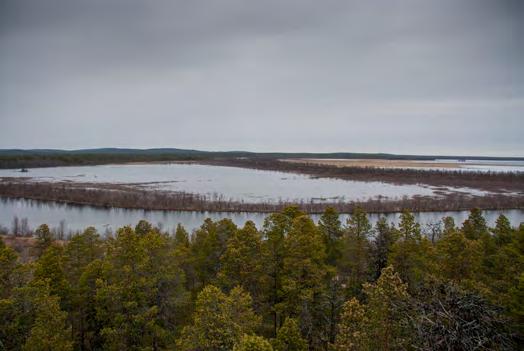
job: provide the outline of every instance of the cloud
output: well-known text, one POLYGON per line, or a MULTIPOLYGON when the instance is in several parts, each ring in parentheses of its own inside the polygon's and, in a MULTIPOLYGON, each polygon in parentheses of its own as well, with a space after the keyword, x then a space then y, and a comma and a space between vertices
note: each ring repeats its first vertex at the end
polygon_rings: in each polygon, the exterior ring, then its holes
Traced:
POLYGON ((109 146, 160 147, 166 146, 217 149, 332 151, 374 151, 416 153, 522 154, 524 81, 523 2, 516 0, 449 0, 327 1, 299 0, 286 1, 204 0, 182 1, 155 0, 4 0, 0 5, 0 124, 0 147, 60 147, 67 148, 109 146))

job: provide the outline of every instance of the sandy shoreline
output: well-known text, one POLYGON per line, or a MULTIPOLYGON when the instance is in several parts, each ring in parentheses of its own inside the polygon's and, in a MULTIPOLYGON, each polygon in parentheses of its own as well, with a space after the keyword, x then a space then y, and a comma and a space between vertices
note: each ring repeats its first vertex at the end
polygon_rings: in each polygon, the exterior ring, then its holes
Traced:
MULTIPOLYGON (((389 168, 435 168, 458 169, 462 168, 460 164, 448 162, 426 162, 422 161, 400 160, 374 159, 281 159, 281 161, 296 163, 302 163, 320 165, 325 165, 341 167, 360 167, 364 168, 366 167, 389 168)), ((467 165, 475 165, 470 163, 467 165)))

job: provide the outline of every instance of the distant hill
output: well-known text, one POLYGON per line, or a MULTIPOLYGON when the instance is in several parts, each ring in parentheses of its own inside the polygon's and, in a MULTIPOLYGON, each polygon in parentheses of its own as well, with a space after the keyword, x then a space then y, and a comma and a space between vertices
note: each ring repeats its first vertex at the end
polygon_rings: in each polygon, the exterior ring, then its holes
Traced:
POLYGON ((344 152, 322 153, 303 153, 273 152, 265 153, 242 151, 206 151, 190 149, 166 148, 137 149, 131 148, 95 148, 93 149, 63 150, 64 149, 0 149, 0 156, 8 156, 67 155, 190 155, 207 156, 256 157, 279 158, 329 158, 352 159, 393 159, 422 160, 445 159, 490 160, 524 161, 524 157, 501 157, 461 155, 413 155, 382 153, 358 153, 344 152))
POLYGON ((132 162, 145 162, 187 160, 198 160, 222 158, 236 158, 241 157, 254 158, 317 158, 352 159, 375 159, 410 160, 458 159, 481 160, 524 161, 524 157, 498 157, 451 155, 447 156, 433 155, 400 155, 384 153, 351 153, 345 152, 323 153, 287 153, 283 152, 261 153, 242 151, 205 151, 189 149, 167 148, 139 149, 127 148, 97 148, 93 149, 66 150, 54 149, 0 149, 0 168, 19 168, 42 167, 66 165, 85 165, 132 162))

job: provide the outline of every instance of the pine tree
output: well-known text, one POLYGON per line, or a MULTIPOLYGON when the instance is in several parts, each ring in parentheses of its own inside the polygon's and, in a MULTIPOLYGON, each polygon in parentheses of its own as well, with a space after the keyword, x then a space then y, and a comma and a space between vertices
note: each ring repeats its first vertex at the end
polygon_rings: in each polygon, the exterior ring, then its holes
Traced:
POLYGON ((392 265, 399 274, 403 281, 408 284, 410 291, 414 292, 420 287, 424 279, 429 272, 433 272, 433 260, 434 250, 432 244, 426 237, 422 237, 419 224, 415 222, 414 217, 409 211, 405 211, 401 216, 401 221, 399 225, 399 238, 395 243, 388 258, 388 264, 392 265))
POLYGON ((404 210, 401 215, 400 219, 399 230, 400 237, 405 240, 412 239, 418 240, 421 235, 420 224, 416 222, 413 214, 409 210, 404 210))
POLYGON ((325 246, 319 231, 311 219, 305 216, 295 218, 288 236, 285 240, 285 254, 283 262, 284 273, 282 281, 284 296, 283 307, 288 316, 297 316, 304 312, 304 308, 310 308, 316 294, 321 290, 327 274, 329 273, 328 268, 325 264, 325 246))
POLYGON ((195 258, 193 255, 191 248, 191 244, 189 235, 185 228, 180 224, 178 224, 175 232, 174 241, 174 250, 173 255, 176 257, 174 258, 184 273, 186 282, 186 289, 190 291, 195 293, 197 289, 198 284, 197 277, 195 269, 195 258))
POLYGON ((366 322, 365 312, 364 308, 356 298, 353 298, 344 304, 340 322, 338 326, 339 329, 333 349, 336 351, 357 351, 364 350, 366 346, 367 335, 365 330, 366 322))
POLYGON ((462 230, 467 239, 476 240, 487 234, 488 230, 485 218, 482 216, 482 212, 479 208, 475 208, 471 210, 467 220, 463 223, 462 230))
POLYGON ((339 261, 339 270, 343 277, 349 295, 355 295, 359 294, 362 288, 362 284, 368 280, 371 274, 371 247, 368 238, 370 236, 372 227, 365 211, 357 207, 348 220, 344 235, 342 256, 339 261))
POLYGON ((513 235, 513 229, 507 217, 502 214, 498 218, 496 222, 496 226, 493 230, 494 238, 495 242, 499 247, 511 243, 513 235))
POLYGON ((510 306, 510 312, 513 317, 516 321, 516 326, 518 331, 520 335, 524 335, 524 272, 519 275, 518 284, 510 290, 511 297, 510 306))
POLYGON ((387 266, 388 256, 390 255, 393 245, 398 238, 398 232, 393 225, 389 226, 385 217, 381 217, 377 222, 375 228, 376 235, 375 239, 372 244, 373 275, 373 278, 378 279, 381 273, 382 269, 387 266))
POLYGON ((153 230, 153 228, 151 224, 148 221, 144 220, 140 220, 135 227, 135 233, 140 236, 141 236, 145 235, 153 230))
POLYGON ((73 331, 77 330, 74 336, 77 347, 84 350, 98 350, 103 348, 104 341, 102 335, 102 330, 104 327, 97 316, 97 310, 101 307, 97 298, 97 282, 103 282, 108 280, 108 275, 112 274, 110 263, 102 259, 97 259, 87 265, 81 275, 78 283, 77 310, 73 312, 78 312, 77 319, 73 324, 73 331))
POLYGON ((216 287, 208 285, 199 293, 196 304, 191 324, 185 327, 178 342, 178 346, 182 349, 198 349, 223 351, 232 349, 234 345, 240 342, 242 336, 246 334, 252 334, 260 322, 260 318, 256 316, 251 307, 251 299, 248 293, 244 292, 241 288, 234 288, 229 296, 216 287))
POLYGON ((338 212, 332 207, 327 207, 324 212, 320 218, 318 226, 323 236, 326 247, 327 253, 327 264, 334 266, 341 255, 342 248, 342 244, 341 239, 343 233, 341 223, 338 212))
POLYGON ((35 320, 28 337, 23 347, 23 351, 68 351, 73 350, 73 344, 71 338, 71 328, 66 325, 67 313, 61 310, 58 297, 50 295, 46 292, 40 296, 37 301, 36 316, 35 320))
POLYGON ((35 232, 37 239, 36 246, 35 244, 36 252, 36 256, 39 256, 53 243, 54 239, 47 224, 42 224, 37 228, 35 232))
POLYGON ((193 258, 196 277, 198 284, 194 287, 197 289, 208 284, 215 283, 216 278, 220 268, 220 258, 225 252, 227 247, 227 243, 229 239, 238 229, 236 225, 229 219, 224 219, 218 222, 214 222, 210 219, 206 219, 204 223, 195 233, 191 248, 193 258))
POLYGON ((459 283, 465 280, 472 280, 481 268, 482 253, 480 244, 476 241, 467 239, 461 231, 453 230, 446 233, 436 246, 436 256, 441 265, 436 273, 443 278, 459 283))
POLYGON ((50 295, 49 280, 34 280, 20 287, 14 288, 9 299, 0 299, 0 346, 2 350, 72 350, 71 331, 66 322, 67 314, 60 309, 58 296, 50 295))
POLYGON ((118 232, 115 240, 111 242, 104 267, 107 271, 102 273, 103 279, 98 279, 96 292, 97 320, 105 326, 101 331, 106 349, 129 349, 171 347, 174 341, 174 336, 185 317, 188 296, 185 292, 183 271, 178 266, 168 236, 153 230, 144 235, 138 235, 129 227, 125 227, 118 232))
POLYGON ((312 220, 307 216, 302 216, 294 219, 291 229, 285 241, 284 272, 282 280, 283 299, 279 307, 285 316, 298 318, 304 335, 312 346, 327 341, 326 331, 328 327, 327 323, 321 322, 319 317, 325 314, 323 303, 326 290, 326 284, 333 275, 332 268, 325 264, 325 246, 320 232, 312 220))
MULTIPOLYGON (((484 254, 482 274, 478 279, 479 281, 478 286, 487 288, 487 290, 477 289, 493 303, 502 306, 508 306, 511 302, 512 297, 510 291, 519 285, 519 276, 524 270, 524 252, 520 251, 516 240, 512 240, 509 244, 498 246, 495 241, 495 237, 491 242, 495 247, 488 251, 484 243, 484 254)), ((489 239, 485 238, 480 242, 485 243, 489 239)))
POLYGON ((221 270, 219 274, 220 279, 228 289, 238 285, 248 292, 256 299, 261 293, 261 288, 263 276, 262 245, 261 235, 256 228, 254 222, 248 221, 242 229, 238 230, 229 238, 226 250, 221 259, 221 270))
POLYGON ((364 289, 367 300, 364 323, 364 327, 362 333, 366 332, 368 349, 373 350, 396 350, 405 349, 410 343, 409 336, 411 333, 405 322, 404 317, 400 312, 404 308, 403 304, 408 300, 407 285, 403 283, 398 273, 394 271, 393 267, 389 266, 384 268, 380 277, 375 284, 366 284, 364 289))
POLYGON ((442 232, 443 236, 444 236, 451 233, 456 231, 457 229, 453 217, 447 216, 442 219, 442 222, 444 226, 443 233, 442 232))
POLYGON ((285 293, 283 289, 284 264, 285 250, 285 241, 291 229, 292 225, 294 219, 303 214, 295 207, 286 208, 282 213, 275 213, 270 215, 265 219, 262 232, 264 239, 262 243, 262 253, 264 268, 268 276, 267 285, 264 286, 266 298, 271 307, 272 321, 272 335, 276 336, 277 331, 282 322, 281 315, 282 317, 284 307, 282 303, 285 293))
POLYGON ((190 247, 190 244, 189 235, 185 228, 179 223, 176 228, 175 233, 174 241, 176 246, 182 246, 188 248, 190 247))
POLYGON ((77 348, 84 348, 88 345, 89 319, 94 317, 94 309, 93 300, 86 299, 81 279, 87 268, 93 261, 102 258, 103 252, 101 240, 95 228, 91 227, 85 230, 82 234, 77 234, 72 237, 65 248, 64 257, 64 271, 70 290, 69 304, 67 310, 72 326, 73 337, 77 348))
POLYGON ((308 346, 306 340, 302 336, 298 324, 296 320, 292 318, 287 318, 282 327, 278 331, 276 339, 273 340, 273 347, 275 351, 304 351, 308 350, 308 346))
POLYGON ((50 294, 55 295, 60 297, 61 308, 68 310, 71 304, 70 297, 70 285, 66 278, 64 260, 64 251, 63 247, 56 245, 50 245, 35 263, 34 274, 35 280, 48 280, 49 282, 50 294))
POLYGON ((11 248, 6 246, 0 237, 0 299, 8 298, 11 294, 12 289, 16 286, 16 278, 18 265, 18 256, 16 251, 11 248))
POLYGON ((274 351, 269 341, 262 337, 254 335, 244 335, 236 345, 234 346, 233 351, 274 351))

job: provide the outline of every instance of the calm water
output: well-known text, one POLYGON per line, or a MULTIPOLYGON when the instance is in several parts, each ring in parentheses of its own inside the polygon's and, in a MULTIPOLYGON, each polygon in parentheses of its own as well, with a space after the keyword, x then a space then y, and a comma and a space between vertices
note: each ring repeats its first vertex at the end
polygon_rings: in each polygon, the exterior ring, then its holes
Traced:
MULTIPOLYGON (((298 202, 355 201, 376 198, 398 199, 404 197, 435 195, 435 189, 429 186, 413 185, 397 185, 379 182, 350 181, 335 179, 312 178, 306 175, 228 167, 188 164, 128 164, 126 165, 113 165, 70 167, 56 167, 31 169, 26 173, 22 173, 17 170, 0 170, 0 177, 30 177, 35 181, 62 181, 95 183, 115 183, 150 189, 170 191, 180 191, 203 195, 210 199, 217 199, 242 201, 251 203, 289 201, 298 202)), ((485 193, 478 190, 461 188, 452 190, 478 195, 485 193)))
MULTIPOLYGON (((252 220, 260 229, 267 214, 261 213, 235 213, 213 212, 165 211, 156 211, 113 209, 98 208, 87 206, 76 206, 29 200, 16 200, 0 198, 0 225, 10 228, 14 216, 20 218, 27 218, 30 228, 35 228, 40 224, 45 223, 55 228, 59 226, 61 221, 65 221, 66 232, 82 230, 89 226, 94 226, 103 234, 107 229, 114 230, 125 225, 135 225, 140 219, 145 219, 156 225, 160 224, 164 230, 172 231, 179 222, 189 230, 197 229, 207 217, 216 220, 224 218, 230 218, 238 225, 242 225, 248 220, 252 220)), ((449 216, 454 217, 456 224, 460 224, 469 216, 467 211, 459 212, 428 212, 415 214, 418 221, 423 225, 438 222, 442 217, 449 216)), ((485 211, 484 213, 489 225, 493 226, 499 214, 504 213, 515 227, 524 221, 524 210, 507 210, 505 211, 485 211)), ((382 216, 386 216, 389 222, 397 223, 401 214, 395 213, 386 215, 371 214, 370 219, 373 224, 382 216)), ((341 218, 344 223, 348 216, 342 214, 341 218)), ((317 221, 319 216, 315 214, 312 218, 317 221)))

